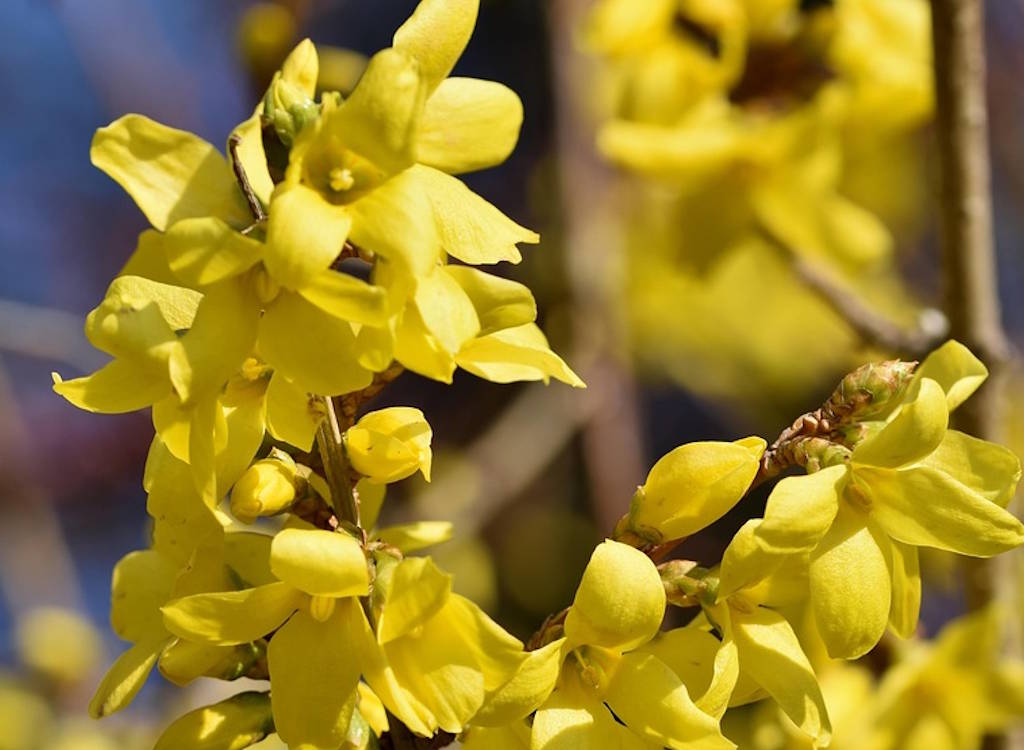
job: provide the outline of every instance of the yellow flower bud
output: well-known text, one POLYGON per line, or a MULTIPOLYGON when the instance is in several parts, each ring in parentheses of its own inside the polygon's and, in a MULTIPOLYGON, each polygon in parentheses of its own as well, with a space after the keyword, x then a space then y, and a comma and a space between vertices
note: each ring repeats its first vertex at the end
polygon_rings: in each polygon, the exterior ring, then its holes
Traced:
POLYGON ((279 453, 274 457, 255 462, 236 483, 232 491, 230 505, 232 513, 241 521, 251 523, 258 517, 275 515, 284 511, 290 507, 296 496, 295 490, 296 468, 294 462, 285 454, 279 453))
POLYGON ((392 407, 367 414, 345 433, 345 444, 351 464, 357 471, 375 483, 392 483, 407 477, 419 470, 428 481, 430 477, 431 455, 430 443, 432 435, 431 429, 420 410, 407 407, 392 407))
POLYGON ((284 78, 279 72, 274 78, 264 98, 264 118, 272 124, 278 136, 284 144, 290 145, 301 130, 319 117, 319 107, 301 86, 284 78))
POLYGON ((314 595, 310 598, 309 607, 309 612, 311 617, 319 622, 326 622, 331 616, 336 608, 337 598, 329 596, 318 595, 314 595))
POLYGON ((659 630, 664 614, 666 596, 660 576, 654 564, 645 554, 634 548, 614 541, 606 541, 596 548, 585 570, 565 623, 565 633, 573 644, 598 646, 621 652, 630 650, 650 640, 659 630))

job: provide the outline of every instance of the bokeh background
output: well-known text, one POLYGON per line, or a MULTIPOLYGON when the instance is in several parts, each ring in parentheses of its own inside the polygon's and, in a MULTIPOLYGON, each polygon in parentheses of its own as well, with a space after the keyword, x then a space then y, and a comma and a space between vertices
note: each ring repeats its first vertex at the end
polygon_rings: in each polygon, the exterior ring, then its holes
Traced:
MULTIPOLYGON (((146 414, 102 418, 77 411, 50 391, 50 371, 72 376, 91 371, 102 359, 83 338, 81 322, 130 253, 146 220, 119 187, 88 163, 91 133, 126 112, 138 112, 221 145, 232 127, 250 114, 276 64, 300 37, 337 48, 328 71, 342 88, 358 75, 359 57, 382 48, 416 3, 411 0, 296 0, 271 6, 243 0, 4 0, 0 28, 0 98, 4 110, 0 152, 0 695, 0 714, 27 716, 53 747, 129 747, 161 721, 171 690, 148 686, 140 707, 101 736, 76 724, 98 675, 119 648, 106 625, 111 570, 120 556, 147 543, 141 473, 152 430, 146 414), (77 621, 39 607, 58 607, 81 617, 77 621)), ((497 386, 459 372, 451 388, 406 374, 386 393, 385 402, 420 406, 435 429, 435 484, 408 480, 387 507, 394 518, 454 518, 462 538, 436 551, 457 583, 522 638, 567 602, 593 545, 611 528, 655 459, 682 442, 760 434, 770 439, 796 415, 821 403, 846 368, 873 355, 844 334, 824 334, 807 358, 775 363, 776 378, 759 378, 755 359, 720 373, 717 362, 702 361, 685 332, 716 328, 716 307, 691 308, 662 289, 660 308, 633 310, 621 284, 652 239, 639 230, 630 207, 641 188, 598 157, 593 140, 606 98, 602 71, 578 48, 576 22, 586 0, 483 0, 477 31, 454 73, 502 81, 520 94, 526 111, 520 144, 506 165, 466 178, 471 187, 543 238, 509 274, 534 288, 547 336, 592 387, 582 393, 558 386, 497 386)), ((1015 344, 1024 339, 1024 2, 989 3, 989 90, 997 236, 1005 320, 1015 344)), ((933 135, 926 124, 913 132, 899 192, 901 215, 892 224, 907 295, 923 306, 938 304, 933 135)), ((936 561, 925 600, 925 628, 932 631, 960 607, 952 570, 936 561)), ((684 550, 690 558, 712 562, 743 519, 757 513, 764 496, 751 498, 684 550)), ((721 302, 757 329, 772 289, 766 286, 721 302)), ((0 736, 0 750, 44 747, 29 740, 0 736)))

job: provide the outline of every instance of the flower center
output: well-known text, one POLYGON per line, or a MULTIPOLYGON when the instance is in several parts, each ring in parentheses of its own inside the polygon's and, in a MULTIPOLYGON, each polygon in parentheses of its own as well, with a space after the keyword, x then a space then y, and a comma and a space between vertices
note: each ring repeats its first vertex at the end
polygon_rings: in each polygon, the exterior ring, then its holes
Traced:
POLYGON ((355 177, 351 169, 344 167, 336 167, 329 172, 329 185, 332 191, 337 192, 343 192, 351 189, 355 183, 355 177))

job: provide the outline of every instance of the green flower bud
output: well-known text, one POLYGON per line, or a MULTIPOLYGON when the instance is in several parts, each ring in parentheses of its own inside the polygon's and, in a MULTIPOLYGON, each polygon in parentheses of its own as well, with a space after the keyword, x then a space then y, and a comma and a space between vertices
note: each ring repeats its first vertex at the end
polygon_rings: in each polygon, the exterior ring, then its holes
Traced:
POLYGON ((259 517, 276 515, 290 508, 296 496, 297 467, 289 455, 276 451, 268 458, 255 462, 236 483, 232 489, 230 506, 233 514, 241 521, 250 523, 259 517))
POLYGON ((277 72, 264 98, 263 119, 273 126, 280 140, 287 146, 291 146, 297 136, 305 126, 319 118, 320 108, 314 100, 310 98, 302 87, 286 80, 277 72))
POLYGON ((845 424, 878 418, 900 402, 912 379, 917 363, 894 360, 877 363, 870 363, 862 366, 845 376, 822 409, 822 416, 832 422, 845 424))

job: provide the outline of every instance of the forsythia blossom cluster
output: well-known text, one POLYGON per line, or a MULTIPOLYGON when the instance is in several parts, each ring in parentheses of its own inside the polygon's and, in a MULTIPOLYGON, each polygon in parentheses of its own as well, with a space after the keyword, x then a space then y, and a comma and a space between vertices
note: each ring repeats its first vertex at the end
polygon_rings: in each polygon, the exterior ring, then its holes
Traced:
POLYGON ((418 552, 452 534, 444 521, 376 528, 387 485, 431 469, 431 429, 420 410, 400 406, 359 414, 359 407, 403 368, 448 383, 457 367, 496 382, 557 379, 578 387, 583 383, 546 344, 528 288, 474 267, 519 259, 517 244, 538 241, 451 175, 500 163, 514 147, 522 117, 518 97, 499 83, 447 77, 470 37, 478 10, 474 0, 423 0, 388 48, 374 56, 350 96, 317 92, 317 52, 305 41, 287 58, 257 109, 229 138, 230 161, 200 139, 133 114, 98 132, 92 160, 126 189, 153 225, 86 324, 87 337, 112 360, 92 376, 55 382, 55 390, 78 407, 106 413, 151 408, 155 432, 143 479, 153 523, 152 547, 126 555, 113 571, 111 621, 116 634, 132 644, 106 673, 90 708, 99 717, 130 704, 154 668, 176 686, 204 678, 269 680, 269 690, 248 691, 179 717, 158 740, 157 749, 239 750, 275 734, 292 749, 374 748, 385 732, 459 738, 468 748, 732 748, 719 723, 729 707, 770 697, 816 747, 829 743, 830 719, 806 646, 820 636, 834 658, 856 658, 878 643, 888 625, 905 637, 915 628, 920 597, 917 547, 928 546, 987 557, 1022 543, 1024 527, 1004 509, 1021 471, 1009 451, 947 429, 948 415, 982 382, 986 370, 962 346, 950 342, 918 367, 887 362, 853 374, 833 400, 826 430, 797 432, 770 448, 762 438, 684 445, 657 462, 610 539, 595 548, 570 608, 552 615, 526 646, 451 587, 451 577, 418 552), (763 518, 746 523, 714 569, 679 560, 656 564, 660 550, 710 525, 744 497, 768 461, 809 470, 775 485, 763 518), (687 626, 661 631, 668 604, 700 609, 687 626), (797 636, 804 611, 812 613, 813 634, 797 636))

